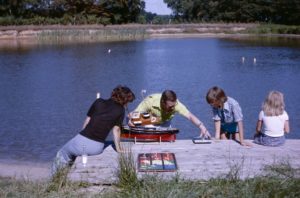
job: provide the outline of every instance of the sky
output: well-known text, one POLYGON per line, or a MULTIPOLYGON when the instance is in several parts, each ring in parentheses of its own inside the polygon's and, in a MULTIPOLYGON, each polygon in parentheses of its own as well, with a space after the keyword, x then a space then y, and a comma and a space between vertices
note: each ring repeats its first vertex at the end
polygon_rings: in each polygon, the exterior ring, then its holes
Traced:
POLYGON ((155 14, 164 15, 168 15, 172 13, 171 9, 170 9, 166 6, 168 5, 164 3, 163 0, 144 0, 145 2, 145 10, 148 12, 157 13, 155 14))

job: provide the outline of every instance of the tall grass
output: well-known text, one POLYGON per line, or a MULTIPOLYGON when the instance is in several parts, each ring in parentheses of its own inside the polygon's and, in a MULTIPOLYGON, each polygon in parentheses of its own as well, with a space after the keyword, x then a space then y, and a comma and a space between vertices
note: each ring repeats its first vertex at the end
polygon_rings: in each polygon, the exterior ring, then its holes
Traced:
MULTIPOLYGON (((94 185, 80 182, 72 182, 68 181, 64 171, 51 181, 46 181, 34 182, 26 180, 20 180, 5 178, 0 178, 0 197, 79 197, 133 197, 146 197, 164 198, 167 197, 177 198, 186 197, 192 198, 205 197, 292 197, 300 197, 300 168, 293 168, 288 162, 284 162, 277 164, 270 165, 265 167, 265 176, 261 176, 240 180, 238 176, 241 169, 241 164, 235 166, 232 165, 230 170, 226 177, 222 177, 211 179, 206 181, 202 180, 195 181, 182 179, 179 175, 167 180, 157 175, 146 175, 138 179, 134 159, 132 152, 125 152, 120 155, 119 160, 119 169, 117 173, 119 180, 114 189, 118 190, 102 192, 89 189, 94 185)), ((112 186, 103 186, 106 188, 112 186)))
POLYGON ((73 29, 65 30, 61 29, 45 30, 41 30, 37 35, 38 41, 41 43, 53 43, 68 42, 86 42, 109 41, 113 41, 134 40, 138 40, 146 38, 147 34, 144 28, 125 28, 119 29, 105 28, 103 29, 73 29))
POLYGON ((283 25, 271 24, 262 24, 254 28, 250 28, 246 30, 247 33, 254 34, 300 34, 300 26, 283 25))
POLYGON ((119 168, 117 171, 117 178, 119 179, 118 184, 119 187, 126 190, 130 191, 131 189, 138 188, 140 184, 139 180, 138 180, 136 168, 136 163, 134 159, 133 153, 132 153, 130 145, 126 145, 128 146, 122 147, 123 152, 119 154, 118 160, 119 168))

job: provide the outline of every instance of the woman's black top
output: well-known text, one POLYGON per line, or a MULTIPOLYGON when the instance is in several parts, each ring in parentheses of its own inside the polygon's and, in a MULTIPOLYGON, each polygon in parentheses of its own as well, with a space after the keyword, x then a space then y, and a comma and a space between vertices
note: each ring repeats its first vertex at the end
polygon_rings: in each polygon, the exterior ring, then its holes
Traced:
POLYGON ((111 99, 106 100, 104 99, 98 98, 92 105, 89 110, 87 114, 90 118, 90 120, 86 127, 80 132, 80 134, 90 139, 100 142, 104 142, 110 131, 114 126, 119 126, 121 127, 124 117, 125 113, 125 111, 124 107, 120 104, 111 99))

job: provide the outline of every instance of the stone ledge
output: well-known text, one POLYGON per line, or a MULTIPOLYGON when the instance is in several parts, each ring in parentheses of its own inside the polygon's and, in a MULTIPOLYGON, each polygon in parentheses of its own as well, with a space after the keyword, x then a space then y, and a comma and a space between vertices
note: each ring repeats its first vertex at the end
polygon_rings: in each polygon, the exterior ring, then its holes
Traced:
MULTIPOLYGON (((240 178, 243 179, 265 174, 264 169, 265 165, 273 165, 288 162, 294 168, 300 168, 300 140, 287 140, 284 146, 278 147, 267 147, 255 144, 251 147, 242 147, 236 142, 231 140, 213 141, 212 144, 193 144, 191 140, 178 140, 174 143, 148 144, 149 143, 140 144, 126 143, 128 148, 130 146, 136 160, 139 153, 174 152, 176 157, 178 168, 177 172, 168 172, 154 173, 166 178, 179 174, 181 178, 195 180, 205 180, 218 177, 225 176, 232 170, 238 169, 240 178)), ((88 157, 88 164, 84 168, 81 162, 81 157, 77 158, 69 174, 69 178, 74 181, 84 181, 95 184, 111 184, 117 182, 116 174, 118 167, 118 153, 109 145, 102 154, 88 157)), ((138 173, 139 177, 150 173, 138 173)), ((250 142, 252 140, 246 140, 250 142)))

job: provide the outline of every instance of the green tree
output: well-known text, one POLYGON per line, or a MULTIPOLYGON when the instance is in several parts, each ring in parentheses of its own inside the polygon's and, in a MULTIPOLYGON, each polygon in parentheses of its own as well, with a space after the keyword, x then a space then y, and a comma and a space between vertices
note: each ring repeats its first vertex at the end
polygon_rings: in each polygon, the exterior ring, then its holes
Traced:
POLYGON ((272 22, 286 24, 300 24, 300 0, 238 0, 240 1, 232 0, 164 0, 165 3, 167 3, 168 7, 172 9, 175 16, 178 20, 191 21, 195 20, 200 21, 213 21, 236 22, 272 22))
POLYGON ((138 17, 145 7, 145 2, 140 0, 104 0, 102 4, 105 8, 111 12, 111 19, 113 24, 119 24, 123 23, 136 22, 138 21, 138 17))
POLYGON ((273 3, 276 11, 275 12, 273 16, 273 22, 282 24, 295 25, 300 25, 300 1, 298 0, 287 0, 289 1, 283 0, 274 0, 273 3))

